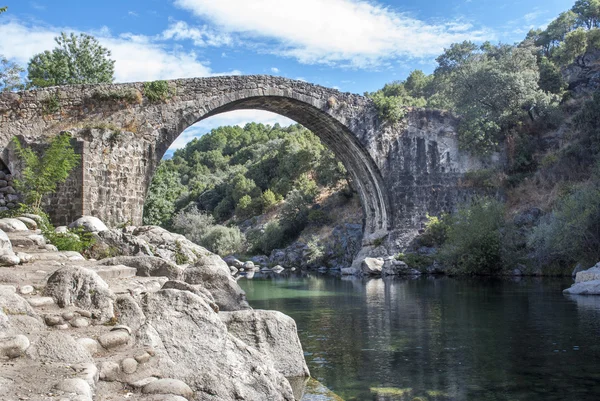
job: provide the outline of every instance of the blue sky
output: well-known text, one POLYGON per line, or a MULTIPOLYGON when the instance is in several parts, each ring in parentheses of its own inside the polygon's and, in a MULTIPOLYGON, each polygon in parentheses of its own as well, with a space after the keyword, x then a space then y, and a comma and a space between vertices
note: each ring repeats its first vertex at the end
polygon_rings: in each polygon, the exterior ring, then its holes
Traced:
MULTIPOLYGON (((573 5, 574 0, 448 0, 444 1, 332 0, 107 0, 100 2, 77 0, 3 0, 9 9, 0 19, 0 54, 24 66, 34 54, 54 47, 53 38, 62 31, 86 32, 95 36, 112 51, 117 82, 124 82, 231 74, 270 74, 299 79, 349 92, 361 93, 378 89, 387 82, 404 78, 415 68, 430 73, 435 67, 435 57, 453 42, 465 40, 511 43, 521 40, 529 29, 543 26, 573 5)), ((181 147, 192 138, 222 124, 243 124, 250 121, 289 124, 290 120, 266 112, 244 111, 219 115, 200 122, 183 133, 172 148, 181 147)))

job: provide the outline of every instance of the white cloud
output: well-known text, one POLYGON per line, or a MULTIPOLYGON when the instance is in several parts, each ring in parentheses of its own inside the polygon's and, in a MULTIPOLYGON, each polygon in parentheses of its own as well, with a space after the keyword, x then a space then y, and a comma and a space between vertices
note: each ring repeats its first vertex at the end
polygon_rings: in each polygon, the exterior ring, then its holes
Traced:
POLYGON ((214 128, 221 126, 230 126, 237 125, 242 127, 251 122, 261 123, 271 125, 278 123, 282 126, 288 126, 296 122, 281 115, 266 111, 258 110, 238 110, 224 113, 213 116, 203 120, 186 129, 173 143, 167 152, 168 156, 175 150, 183 147, 194 138, 199 137, 209 132, 214 128))
POLYGON ((190 27, 186 22, 180 21, 174 21, 169 26, 162 34, 162 38, 166 40, 172 39, 177 40, 192 40, 195 45, 203 47, 208 46, 229 46, 233 44, 232 38, 229 34, 223 33, 218 33, 206 26, 198 27, 190 27))
POLYGON ((270 69, 272 73, 277 74, 281 71, 278 68, 274 67, 273 67, 270 69))
MULTIPOLYGON (((175 50, 151 37, 141 35, 125 34, 113 37, 107 29, 102 29, 94 34, 101 44, 110 50, 115 61, 115 82, 146 81, 160 79, 168 79, 211 76, 220 74, 213 72, 206 62, 200 61, 195 53, 175 50)), ((35 27, 26 25, 16 20, 8 20, 8 22, 0 25, 0 37, 10 38, 10 40, 0 41, 0 54, 22 65, 26 65, 31 57, 36 54, 55 47, 54 39, 61 31, 72 32, 77 30, 61 27, 35 27)), ((239 71, 231 71, 226 74, 239 74, 239 71)))
POLYGON ((311 64, 320 63, 361 67, 372 67, 400 57, 429 57, 437 55, 452 43, 465 40, 481 41, 495 39, 494 35, 486 29, 477 29, 462 21, 452 21, 440 24, 430 24, 395 11, 373 1, 359 0, 288 0, 284 2, 277 0, 175 0, 175 4, 209 21, 224 32, 246 38, 261 50, 296 59, 301 62, 311 64))

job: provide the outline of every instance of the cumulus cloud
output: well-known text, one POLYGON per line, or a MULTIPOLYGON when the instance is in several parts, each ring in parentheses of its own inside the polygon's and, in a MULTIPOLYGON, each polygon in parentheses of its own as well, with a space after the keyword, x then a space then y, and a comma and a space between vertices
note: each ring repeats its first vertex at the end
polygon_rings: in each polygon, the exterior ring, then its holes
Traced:
POLYGON ((494 35, 486 29, 478 29, 467 23, 459 21, 450 21, 446 23, 428 23, 396 11, 372 1, 358 0, 288 0, 284 2, 277 0, 175 0, 175 5, 187 10, 208 21, 225 33, 242 37, 254 46, 281 56, 292 57, 303 63, 311 64, 322 63, 363 68, 376 66, 399 57, 431 57, 439 54, 452 43, 465 40, 480 41, 494 39, 494 35))
POLYGON ((163 39, 167 40, 171 39, 176 40, 193 40, 194 45, 204 47, 209 46, 213 46, 217 47, 222 46, 229 46, 233 44, 233 41, 231 35, 224 33, 219 33, 206 26, 198 27, 190 27, 185 21, 174 21, 169 26, 161 35, 163 39))
MULTIPOLYGON (((210 76, 219 74, 212 71, 207 62, 201 61, 195 53, 177 50, 159 41, 155 38, 142 35, 124 34, 117 36, 112 36, 106 28, 93 33, 101 44, 111 50, 112 57, 115 61, 115 82, 125 82, 210 76)), ((43 26, 29 26, 17 20, 9 20, 0 26, 0 37, 10 38, 10 40, 0 41, 0 54, 25 66, 32 56, 45 50, 51 49, 56 46, 54 39, 61 31, 70 32, 79 32, 74 29, 43 26)), ((239 71, 228 71, 227 74, 239 74, 239 71)))

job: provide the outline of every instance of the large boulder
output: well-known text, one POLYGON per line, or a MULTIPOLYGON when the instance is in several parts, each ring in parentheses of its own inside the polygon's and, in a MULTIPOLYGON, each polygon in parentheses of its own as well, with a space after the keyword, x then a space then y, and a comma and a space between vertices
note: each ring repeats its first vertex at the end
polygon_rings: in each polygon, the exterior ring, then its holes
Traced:
POLYGON ((193 285, 182 281, 174 280, 170 280, 165 283, 162 287, 162 289, 175 289, 184 291, 188 291, 197 295, 204 298, 205 300, 211 307, 215 312, 219 312, 219 307, 215 302, 214 298, 210 292, 201 284, 197 284, 193 285))
POLYGON ((25 223, 15 218, 3 218, 1 219, 0 220, 0 230, 3 230, 5 232, 28 231, 28 228, 25 223))
POLYGON ((211 254, 208 250, 192 242, 182 235, 170 232, 163 228, 156 226, 142 226, 137 228, 133 231, 133 235, 145 241, 149 244, 153 246, 154 254, 164 259, 169 260, 177 264, 194 264, 198 258, 205 255, 211 254))
POLYGON ((68 227, 72 229, 75 228, 80 228, 87 232, 101 232, 109 229, 106 226, 101 220, 96 217, 90 216, 83 216, 71 223, 68 227))
POLYGON ((254 400, 293 401, 294 397, 289 383, 260 352, 229 334, 226 326, 203 298, 188 291, 169 289, 146 294, 141 303, 147 321, 138 332, 138 337, 144 345, 154 347, 162 376, 180 380, 189 385, 195 393, 195 399, 202 400, 208 399, 231 400, 237 399, 254 400))
POLYGON ((222 311, 231 311, 245 309, 249 308, 246 298, 245 293, 231 275, 228 265, 217 255, 212 254, 199 257, 195 264, 184 270, 185 283, 196 285, 201 283, 212 295, 216 303, 222 311))
POLYGON ((48 280, 45 290, 46 294, 54 299, 55 302, 61 307, 65 307, 73 305, 83 309, 95 311, 99 314, 101 319, 108 319, 114 317, 113 304, 114 295, 105 281, 95 272, 89 269, 78 267, 64 267, 52 274, 48 280))
POLYGON ((51 331, 38 338, 27 351, 27 355, 32 359, 47 363, 57 362, 73 364, 82 363, 88 363, 93 362, 92 358, 86 347, 79 343, 71 336, 62 332, 56 331, 51 331))
POLYGON ((305 360, 301 344, 297 334, 296 322, 290 317, 278 311, 256 310, 242 310, 244 311, 222 312, 218 315, 227 326, 229 333, 257 349, 273 362, 274 368, 287 377, 310 376, 305 360))
POLYGON ((110 266, 119 265, 123 265, 137 269, 137 275, 145 277, 158 276, 168 277, 169 279, 176 280, 181 279, 183 275, 183 269, 174 263, 154 256, 119 256, 110 258, 104 259, 99 264, 110 266))
POLYGON ((383 264, 384 266, 384 260, 380 258, 375 258, 367 257, 362 260, 361 266, 361 270, 362 274, 372 276, 377 276, 382 274, 383 264))
POLYGON ((600 295, 600 262, 591 268, 586 270, 580 271, 576 273, 575 283, 569 288, 562 291, 566 294, 579 295, 600 295))
POLYGON ((0 251, 7 250, 12 251, 12 244, 6 232, 0 229, 0 251))
POLYGON ((109 255, 107 256, 117 255, 126 256, 153 255, 149 245, 146 241, 122 230, 114 229, 107 230, 96 233, 93 251, 97 257, 109 255))
POLYGON ((593 267, 576 273, 575 283, 579 283, 588 281, 599 280, 600 280, 600 262, 593 267))

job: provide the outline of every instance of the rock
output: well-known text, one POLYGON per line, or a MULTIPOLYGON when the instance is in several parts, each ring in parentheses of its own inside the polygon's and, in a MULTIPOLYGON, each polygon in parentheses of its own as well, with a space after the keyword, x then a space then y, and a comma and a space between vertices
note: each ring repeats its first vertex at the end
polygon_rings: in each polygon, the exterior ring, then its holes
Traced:
POLYGON ((19 259, 20 263, 21 264, 28 263, 32 261, 33 260, 33 256, 29 254, 22 252, 18 252, 14 255, 19 259))
POLYGON ((98 256, 99 259, 109 256, 119 255, 122 256, 141 256, 143 255, 154 256, 149 244, 144 239, 136 237, 131 233, 126 232, 122 230, 110 229, 104 231, 98 232, 95 237, 94 252, 91 256, 98 256))
POLYGON ((35 291, 33 287, 34 286, 28 285, 24 285, 26 286, 22 286, 19 288, 19 292, 24 295, 28 295, 34 292, 35 291))
POLYGON ((114 308, 115 306, 115 313, 120 323, 129 327, 134 332, 138 330, 145 322, 145 317, 141 308, 134 299, 134 298, 129 295, 122 295, 116 298, 114 308))
POLYGON ((3 218, 1 219, 0 220, 0 230, 4 231, 5 232, 28 231, 28 227, 21 221, 15 218, 3 218))
POLYGON ((226 257, 222 259, 229 265, 227 266, 233 267, 237 269, 243 268, 244 263, 240 261, 240 260, 231 255, 226 257))
POLYGON ((90 311, 84 310, 78 310, 75 312, 81 316, 88 318, 92 318, 92 313, 90 311))
POLYGON ((181 279, 183 275, 183 270, 177 265, 169 261, 153 256, 120 256, 102 260, 99 264, 106 265, 123 265, 137 269, 137 275, 146 277, 155 276, 163 276, 173 280, 181 279))
POLYGON ((253 261, 248 261, 244 263, 242 267, 247 271, 253 271, 256 267, 253 261))
POLYGON ((593 267, 589 269, 576 273, 576 277, 575 282, 577 283, 596 280, 600 280, 600 262, 593 267))
POLYGON ((145 386, 150 383, 154 382, 158 380, 158 378, 150 376, 143 379, 128 383, 131 386, 135 388, 141 388, 145 386))
POLYGON ((56 326, 63 323, 61 317, 52 315, 49 315, 45 316, 44 320, 47 326, 56 326))
POLYGON ((25 351, 29 348, 30 344, 29 340, 26 336, 22 335, 17 335, 13 336, 5 337, 0 337, 0 356, 7 357, 11 359, 19 357, 23 355, 25 351))
POLYGON ((192 285, 185 282, 172 280, 167 282, 163 285, 162 289, 176 289, 190 292, 195 294, 205 299, 205 300, 211 307, 215 312, 219 312, 219 307, 216 303, 211 293, 201 284, 192 285))
POLYGON ((587 280, 589 281, 578 282, 574 284, 569 288, 564 290, 563 293, 567 294, 578 295, 600 295, 600 280, 587 280))
POLYGON ((278 265, 274 266, 271 270, 276 273, 280 273, 284 271, 285 270, 281 265, 278 265))
POLYGON ((384 264, 382 268, 382 275, 386 276, 413 275, 420 275, 421 273, 415 269, 411 269, 405 262, 397 260, 393 257, 389 257, 384 260, 384 264))
POLYGON ((84 380, 80 378, 69 378, 71 379, 66 379, 56 385, 56 389, 70 394, 75 394, 87 397, 91 400, 92 398, 92 392, 89 384, 84 380))
POLYGON ((95 364, 91 363, 84 363, 82 364, 77 364, 72 366, 72 368, 76 373, 78 377, 86 381, 91 387, 95 386, 99 378, 99 371, 95 364))
POLYGON ((70 224, 69 223, 68 229, 78 228, 82 228, 85 232, 99 232, 104 231, 108 229, 104 223, 99 219, 95 217, 91 216, 83 216, 70 224))
POLYGON ((301 344, 298 337, 296 323, 292 318, 278 311, 254 310, 244 310, 232 312, 222 312, 218 315, 226 325, 229 332, 247 344, 257 349, 273 362, 274 367, 286 377, 309 376, 309 371, 305 361, 301 344))
POLYGON ((177 395, 183 397, 187 399, 191 399, 194 394, 193 390, 185 383, 183 381, 175 379, 158 379, 160 380, 153 381, 145 385, 142 389, 142 393, 147 394, 170 394, 177 395))
POLYGON ((153 347, 161 363, 163 376, 180 380, 188 384, 195 393, 195 399, 231 400, 235 399, 258 400, 294 400, 290 385, 280 373, 275 370, 263 354, 229 334, 226 326, 203 298, 190 292, 171 289, 145 294, 141 304, 147 319, 146 323, 140 330, 138 336, 142 342, 153 347))
POLYGON ((40 336, 31 346, 27 353, 32 359, 42 362, 60 362, 73 364, 80 363, 91 363, 93 360, 88 350, 69 335, 56 331, 51 331, 43 336, 40 336))
POLYGON ((523 275, 522 271, 518 268, 516 268, 512 270, 511 273, 512 276, 521 276, 523 275))
POLYGON ((229 311, 244 309, 250 308, 246 300, 245 293, 231 276, 228 265, 217 255, 212 254, 205 256, 199 257, 196 263, 185 270, 185 282, 192 284, 202 284, 212 295, 220 310, 229 311))
POLYGON ((23 213, 21 216, 25 217, 34 221, 35 221, 38 226, 42 226, 44 224, 44 220, 40 215, 28 213, 23 213))
POLYGON ((32 307, 41 307, 51 305, 55 304, 53 298, 49 297, 34 297, 32 298, 28 298, 27 301, 32 307))
POLYGON ((104 348, 109 350, 115 348, 122 346, 128 343, 130 339, 130 335, 127 331, 123 330, 119 330, 115 331, 111 331, 102 335, 98 337, 98 341, 104 348))
POLYGON ((379 258, 372 258, 368 257, 362 260, 361 266, 361 270, 362 274, 374 276, 382 274, 382 270, 384 263, 383 259, 379 258))
POLYGON ((578 263, 575 267, 572 272, 572 277, 575 278, 577 273, 578 273, 585 270, 582 264, 580 263, 578 263))
POLYGON ((61 316, 65 321, 69 321, 75 317, 73 316, 75 316, 73 312, 64 312, 61 316))
POLYGON ((3 252, 0 256, 0 266, 7 266, 5 267, 15 266, 21 263, 21 260, 12 251, 6 250, 1 251, 3 252))
POLYGON ((12 245, 10 240, 6 232, 0 229, 0 250, 12 250, 12 245))
POLYGON ((104 280, 95 272, 89 269, 78 267, 66 267, 56 271, 48 280, 45 290, 46 294, 52 297, 61 308, 73 305, 86 310, 92 309, 98 311, 101 319, 108 319, 113 317, 113 294, 104 280))
POLYGON ((138 362, 135 359, 131 358, 125 358, 121 363, 121 367, 122 371, 126 374, 132 374, 136 371, 138 366, 138 362))
POLYGON ((256 255, 251 257, 250 261, 258 265, 268 265, 270 262, 270 260, 268 256, 264 255, 256 255))
POLYGON ((92 356, 98 353, 99 349, 99 343, 95 340, 91 338, 80 338, 76 340, 78 344, 82 345, 92 356))
POLYGON ((58 233, 68 233, 69 231, 68 227, 66 226, 59 226, 55 228, 55 232, 58 233))
POLYGON ((109 381, 114 381, 118 380, 120 372, 120 365, 112 361, 105 361, 100 364, 99 369, 99 376, 100 380, 109 381))
POLYGON ((156 255, 177 264, 192 264, 196 262, 199 257, 212 254, 208 250, 190 241, 183 235, 172 233, 158 226, 142 226, 136 228, 133 234, 154 247, 156 255))
POLYGON ((44 249, 50 252, 58 252, 58 251, 57 247, 51 244, 48 244, 44 246, 44 249))
POLYGON ((16 217, 16 219, 17 219, 24 223, 29 230, 35 230, 39 227, 38 226, 35 220, 23 216, 16 217))
POLYGON ((2 311, 7 315, 25 315, 33 317, 39 319, 38 315, 29 303, 23 298, 11 291, 4 290, 0 290, 0 311, 2 311))
POLYGON ((90 326, 89 325, 89 320, 83 317, 78 317, 80 318, 76 318, 70 321, 70 325, 75 328, 82 328, 90 326))
POLYGON ((148 352, 144 352, 142 353, 137 355, 133 358, 140 364, 148 362, 151 358, 151 356, 148 352))
POLYGON ((234 275, 238 273, 238 269, 232 266, 229 266, 230 272, 233 276, 234 275))
POLYGON ((0 285, 0 293, 6 292, 7 293, 15 294, 17 292, 17 288, 15 286, 9 285, 0 285))

